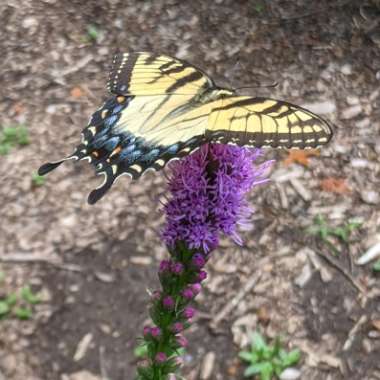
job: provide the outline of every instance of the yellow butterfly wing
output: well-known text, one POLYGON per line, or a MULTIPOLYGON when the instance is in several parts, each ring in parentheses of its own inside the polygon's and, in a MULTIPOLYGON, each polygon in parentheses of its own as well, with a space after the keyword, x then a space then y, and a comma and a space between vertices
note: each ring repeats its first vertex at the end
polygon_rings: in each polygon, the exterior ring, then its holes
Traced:
POLYGON ((332 130, 330 126, 324 119, 301 107, 282 101, 265 98, 254 98, 246 96, 231 96, 213 102, 205 138, 212 141, 223 143, 233 143, 239 145, 259 147, 265 146, 291 148, 314 148, 328 143, 332 136, 332 130))
POLYGON ((215 87, 213 81, 199 69, 191 65, 184 61, 164 55, 159 55, 146 52, 139 52, 135 53, 120 53, 115 55, 111 67, 107 87, 110 92, 119 95, 162 95, 166 94, 189 95, 198 94, 208 89, 215 87))
POLYGON ((183 61, 167 56, 141 52, 118 54, 114 58, 110 72, 108 87, 112 95, 93 115, 83 133, 83 142, 78 145, 73 154, 61 160, 42 165, 39 171, 40 176, 46 174, 68 159, 89 160, 95 168, 96 173, 104 176, 103 184, 91 192, 88 203, 95 203, 109 190, 116 179, 125 174, 138 179, 148 168, 161 169, 170 159, 185 156, 205 142, 218 142, 259 147, 267 145, 274 147, 313 147, 327 143, 330 139, 332 134, 330 126, 321 118, 302 108, 285 102, 268 99, 243 96, 232 96, 233 91, 219 88, 199 69, 183 61))

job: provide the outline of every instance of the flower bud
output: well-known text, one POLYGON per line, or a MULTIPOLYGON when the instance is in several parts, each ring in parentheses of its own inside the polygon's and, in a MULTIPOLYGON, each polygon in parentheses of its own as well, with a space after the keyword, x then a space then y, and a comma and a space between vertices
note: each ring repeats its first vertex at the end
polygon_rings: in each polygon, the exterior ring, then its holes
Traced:
POLYGON ((170 270, 171 262, 170 260, 163 260, 160 262, 159 269, 159 273, 161 273, 166 272, 170 270))
POLYGON ((184 327, 182 323, 180 322, 175 322, 172 326, 171 328, 172 332, 176 334, 182 331, 183 331, 184 327))
POLYGON ((167 355, 163 352, 158 352, 155 357, 155 362, 159 364, 163 364, 162 363, 166 362, 167 358, 167 355))
POLYGON ((170 310, 174 308, 175 303, 174 299, 170 296, 165 296, 162 301, 164 308, 170 310))
POLYGON ((151 332, 151 328, 148 326, 144 326, 143 330, 143 334, 144 336, 145 337, 149 336, 151 332))
POLYGON ((180 335, 176 337, 176 342, 177 340, 178 345, 184 348, 188 346, 188 341, 184 336, 180 335))
POLYGON ((192 299, 194 296, 193 292, 191 288, 186 288, 181 292, 183 293, 181 293, 184 298, 188 300, 192 299))
POLYGON ((198 275, 198 281, 202 282, 204 280, 207 278, 207 272, 202 270, 201 270, 198 275))
POLYGON ((161 334, 161 329, 158 327, 154 327, 150 329, 150 334, 151 332, 152 337, 156 338, 160 336, 161 334))
POLYGON ((179 275, 183 273, 184 268, 183 264, 179 262, 174 262, 176 263, 172 263, 171 268, 172 273, 177 274, 175 275, 179 275))
POLYGON ((196 284, 192 284, 191 287, 192 291, 194 294, 195 295, 199 294, 201 292, 202 288, 201 284, 199 283, 194 283, 196 284))
POLYGON ((193 307, 189 306, 185 307, 185 308, 183 312, 183 316, 187 319, 191 319, 195 315, 196 311, 193 307))
POLYGON ((199 269, 203 267, 204 266, 206 262, 204 257, 201 253, 198 253, 194 254, 191 261, 194 266, 199 269))

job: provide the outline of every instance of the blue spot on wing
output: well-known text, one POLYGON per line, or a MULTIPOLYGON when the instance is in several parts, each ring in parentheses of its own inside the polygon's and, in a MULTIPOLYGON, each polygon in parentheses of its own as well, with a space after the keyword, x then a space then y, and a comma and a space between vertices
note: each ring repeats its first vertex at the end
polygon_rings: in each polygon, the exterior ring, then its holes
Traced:
POLYGON ((126 159, 127 159, 128 155, 129 157, 131 153, 134 149, 135 151, 136 146, 135 144, 131 144, 122 150, 119 155, 119 160, 122 161, 126 159))
POLYGON ((118 119, 120 117, 117 115, 113 115, 109 117, 104 121, 104 125, 107 127, 110 127, 114 125, 118 119))
POLYGON ((178 144, 174 144, 170 146, 166 149, 166 151, 167 153, 172 154, 176 154, 178 150, 179 147, 178 144))
POLYGON ((119 113, 125 106, 126 105, 118 105, 114 107, 112 111, 112 114, 115 115, 119 113))
POLYGON ((111 137, 104 145, 104 148, 109 151, 113 151, 116 147, 118 144, 120 140, 120 137, 116 136, 115 137, 111 137))
POLYGON ((102 135, 100 136, 96 136, 94 140, 91 142, 91 146, 96 149, 100 149, 105 143, 109 138, 110 137, 106 135, 102 135))

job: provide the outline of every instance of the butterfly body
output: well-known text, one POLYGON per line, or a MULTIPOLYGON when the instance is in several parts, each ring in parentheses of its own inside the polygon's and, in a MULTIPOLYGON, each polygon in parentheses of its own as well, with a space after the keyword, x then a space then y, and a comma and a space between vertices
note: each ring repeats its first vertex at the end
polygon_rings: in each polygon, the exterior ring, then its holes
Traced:
POLYGON ((39 171, 40 176, 54 169, 66 160, 73 159, 77 160, 86 159, 93 163, 96 173, 106 176, 104 183, 89 195, 89 203, 94 203, 104 195, 119 176, 127 174, 136 180, 148 169, 160 170, 171 159, 185 156, 201 145, 208 142, 233 144, 256 147, 269 146, 273 147, 300 148, 314 147, 327 143, 332 135, 330 127, 323 119, 300 107, 277 100, 236 95, 234 90, 217 87, 202 71, 187 63, 171 57, 146 53, 116 54, 111 68, 108 87, 112 95, 91 117, 87 127, 82 131, 83 141, 77 147, 73 154, 63 160, 43 165, 39 171))

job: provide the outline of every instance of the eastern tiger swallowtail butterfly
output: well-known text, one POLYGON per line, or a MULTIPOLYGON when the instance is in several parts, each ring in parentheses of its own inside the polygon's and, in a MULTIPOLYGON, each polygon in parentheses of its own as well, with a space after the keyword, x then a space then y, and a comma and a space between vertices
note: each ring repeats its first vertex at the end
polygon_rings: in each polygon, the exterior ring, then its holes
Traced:
POLYGON ((212 80, 200 70, 184 61, 172 57, 144 52, 119 54, 114 57, 109 75, 108 88, 112 95, 91 117, 87 127, 82 132, 82 142, 78 145, 73 154, 59 161, 45 164, 39 168, 39 175, 44 175, 57 167, 63 162, 70 159, 80 160, 87 159, 94 165, 97 174, 103 174, 105 178, 102 185, 90 193, 88 201, 91 205, 99 200, 110 188, 116 179, 125 173, 136 179, 149 169, 160 170, 171 159, 184 156, 190 153, 201 145, 208 142, 234 144, 245 146, 260 147, 265 146, 291 148, 306 148, 326 144, 332 136, 332 130, 326 121, 307 110, 283 101, 257 97, 239 96, 232 90, 216 86, 212 80))

